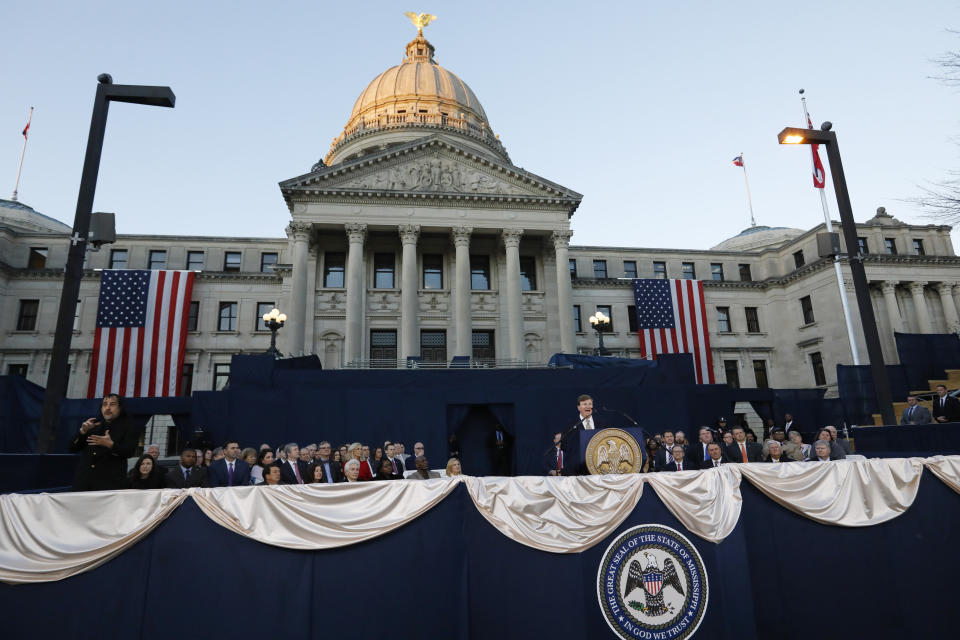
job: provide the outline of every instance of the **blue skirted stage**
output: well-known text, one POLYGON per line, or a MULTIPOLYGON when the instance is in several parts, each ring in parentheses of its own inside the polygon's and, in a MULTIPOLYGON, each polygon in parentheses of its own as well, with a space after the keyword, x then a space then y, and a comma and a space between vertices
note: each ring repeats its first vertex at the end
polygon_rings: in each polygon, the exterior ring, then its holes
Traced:
POLYGON ((332 485, 0 496, 0 580, 0 604, 7 638, 40 637, 157 638, 267 628, 288 638, 350 637, 384 628, 401 638, 598 640, 618 637, 760 639, 945 637, 954 627, 953 605, 958 593, 952 559, 960 516, 960 457, 777 465, 732 465, 700 472, 569 478, 467 478, 332 485))

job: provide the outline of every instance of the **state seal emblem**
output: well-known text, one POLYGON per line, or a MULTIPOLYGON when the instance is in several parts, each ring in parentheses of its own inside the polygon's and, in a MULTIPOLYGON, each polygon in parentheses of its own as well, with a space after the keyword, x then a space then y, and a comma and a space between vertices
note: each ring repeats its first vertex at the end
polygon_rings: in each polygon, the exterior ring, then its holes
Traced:
POLYGON ((598 571, 597 590, 600 606, 608 625, 622 639, 683 640, 692 636, 702 621, 708 603, 708 579, 701 556, 692 543, 678 531, 662 525, 649 524, 634 527, 621 534, 610 544, 605 552, 598 571))

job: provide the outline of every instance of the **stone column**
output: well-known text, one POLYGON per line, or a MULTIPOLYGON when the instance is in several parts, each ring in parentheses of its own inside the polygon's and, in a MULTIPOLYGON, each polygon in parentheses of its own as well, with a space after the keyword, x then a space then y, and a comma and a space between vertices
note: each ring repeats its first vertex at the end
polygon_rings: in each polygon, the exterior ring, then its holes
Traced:
POLYGON ((456 331, 456 345, 453 355, 462 356, 470 356, 472 352, 471 295, 471 281, 469 248, 470 238, 473 229, 469 227, 454 227, 451 232, 456 254, 456 262, 454 286, 454 311, 456 331))
POLYGON ((558 311, 558 324, 561 341, 561 352, 569 354, 576 353, 575 337, 573 323, 572 288, 569 268, 568 245, 573 232, 569 230, 559 230, 553 232, 552 237, 555 246, 556 260, 558 311))
POLYGON ((517 360, 524 360, 523 333, 522 293, 520 270, 519 249, 520 240, 523 233, 523 229, 505 229, 501 232, 506 252, 506 294, 504 298, 508 331, 508 338, 511 358, 517 360))
POLYGON ((896 296, 896 291, 897 281, 884 281, 881 286, 890 325, 893 332, 903 332, 903 325, 896 296))
POLYGON ((308 244, 311 227, 310 223, 294 221, 288 224, 286 231, 289 238, 293 239, 292 274, 290 308, 286 329, 288 338, 287 343, 288 355, 297 355, 303 353, 306 327, 306 304, 308 260, 308 244))
POLYGON ((937 290, 940 296, 943 308, 947 326, 947 332, 950 333, 957 331, 960 320, 954 301, 952 294, 953 284, 946 282, 942 282, 937 285, 937 290))
POLYGON ((915 281, 910 283, 910 288, 917 314, 918 320, 918 328, 919 333, 932 333, 931 321, 924 294, 924 288, 927 283, 923 281, 915 281))
POLYGON ((344 348, 344 360, 345 364, 362 358, 363 305, 365 289, 365 275, 363 247, 368 225, 360 223, 346 223, 345 228, 349 240, 345 279, 347 291, 345 339, 344 348))
POLYGON ((409 356, 419 356, 418 324, 417 320, 418 312, 417 244, 420 229, 420 225, 405 224, 398 227, 402 245, 401 278, 401 305, 400 357, 404 360, 409 356))

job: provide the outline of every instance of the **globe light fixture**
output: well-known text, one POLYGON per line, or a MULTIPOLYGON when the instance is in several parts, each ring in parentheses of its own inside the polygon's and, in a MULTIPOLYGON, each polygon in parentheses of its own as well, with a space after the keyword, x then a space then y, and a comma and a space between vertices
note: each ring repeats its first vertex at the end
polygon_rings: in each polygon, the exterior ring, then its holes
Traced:
POLYGON ((607 355, 607 352, 604 346, 603 339, 603 332, 608 330, 610 326, 610 318, 600 311, 598 310, 595 314, 590 316, 589 321, 598 335, 598 347, 596 351, 596 355, 601 356, 607 355))
POLYGON ((265 353, 271 355, 275 358, 279 358, 283 356, 276 347, 276 341, 277 331, 285 325, 287 318, 286 314, 282 313, 277 308, 273 308, 271 311, 263 315, 262 319, 265 325, 271 332, 271 342, 270 347, 265 353))

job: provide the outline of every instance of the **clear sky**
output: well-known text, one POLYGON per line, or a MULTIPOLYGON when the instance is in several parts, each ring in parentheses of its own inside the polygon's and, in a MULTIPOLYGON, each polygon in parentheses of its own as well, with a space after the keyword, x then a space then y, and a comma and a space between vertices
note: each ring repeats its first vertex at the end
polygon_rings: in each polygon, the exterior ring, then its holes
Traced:
MULTIPOLYGON (((585 195, 572 221, 576 245, 708 248, 750 225, 743 175, 730 161, 744 152, 758 223, 809 228, 823 220, 818 197, 811 185, 808 147, 779 147, 775 137, 782 127, 803 125, 798 89, 804 87, 815 124, 831 119, 837 133, 856 219, 864 222, 880 205, 907 223, 929 223, 915 205, 903 201, 960 164, 960 93, 929 79, 939 71, 933 60, 960 46, 960 4, 957 0, 793 2, 453 2, 432 0, 427 4, 370 0, 364 2, 122 1, 53 2, 7 2, 0 82, 0 198, 11 196, 28 108, 36 106, 20 187, 20 201, 72 225, 97 74, 109 71, 117 83, 170 85, 178 97, 175 110, 115 103, 111 108, 94 210, 116 211, 118 232, 281 237, 289 216, 276 183, 309 171, 344 127, 357 96, 376 75, 401 61, 405 44, 416 34, 403 11, 430 12, 440 17, 424 31, 437 50, 437 61, 471 85, 515 164, 585 195)), ((834 219, 838 218, 832 191, 827 192, 834 219)))

